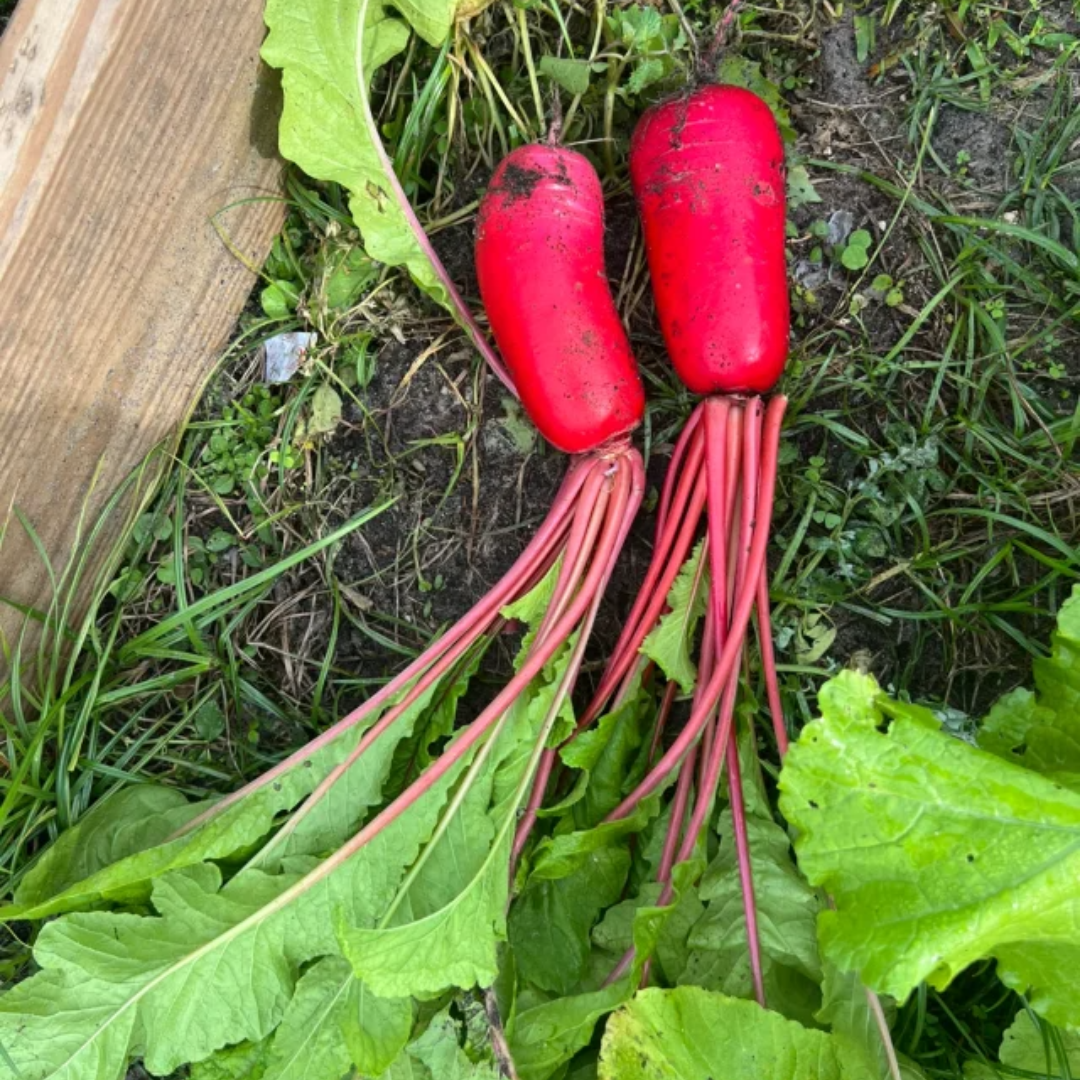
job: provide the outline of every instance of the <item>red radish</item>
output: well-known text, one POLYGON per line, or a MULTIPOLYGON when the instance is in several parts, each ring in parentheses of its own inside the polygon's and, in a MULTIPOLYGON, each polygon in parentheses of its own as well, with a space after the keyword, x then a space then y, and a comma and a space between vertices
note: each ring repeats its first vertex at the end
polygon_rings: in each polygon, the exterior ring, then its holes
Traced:
POLYGON ((634 132, 630 154, 631 179, 641 213, 658 315, 673 364, 685 385, 695 393, 761 393, 770 390, 780 378, 787 356, 789 325, 785 256, 784 148, 769 107, 753 93, 734 86, 710 86, 646 112, 634 132))
POLYGON ((578 454, 626 433, 639 424, 644 410, 644 394, 630 346, 610 293, 604 265, 603 238, 603 200, 599 179, 588 160, 574 151, 547 145, 526 145, 510 153, 497 168, 479 211, 476 262, 481 294, 496 341, 525 406, 541 433, 560 450, 578 454))
MULTIPOLYGON (((535 750, 536 776, 532 799, 519 827, 515 853, 524 842, 551 769, 554 751, 544 749, 549 730, 572 691, 601 598, 642 497, 645 481, 640 457, 626 436, 643 418, 644 398, 636 367, 607 286, 602 254, 603 208, 600 183, 585 158, 555 147, 525 147, 500 168, 480 210, 481 230, 477 245, 482 295, 491 306, 491 324, 525 408, 541 431, 555 444, 578 454, 546 519, 513 567, 473 609, 373 697, 296 753, 186 826, 183 833, 213 818, 244 796, 277 780, 358 723, 374 720, 351 753, 326 775, 314 792, 259 852, 255 862, 276 851, 308 813, 413 702, 504 625, 502 610, 529 591, 555 566, 560 567, 549 606, 519 669, 462 734, 392 802, 360 830, 334 858, 346 857, 373 839, 480 742, 489 747, 510 706, 574 635, 578 635, 542 726, 543 734, 535 750), (527 166, 535 182, 511 199, 510 176, 527 166), (540 295, 557 306, 542 313, 535 308, 540 295)), ((484 755, 482 748, 462 783, 469 783, 484 755)))
MULTIPOLYGON (((782 142, 768 106, 748 90, 709 85, 649 110, 640 121, 631 142, 630 172, 641 215, 658 316, 672 360, 686 386, 708 396, 696 407, 675 449, 662 492, 653 560, 582 726, 632 686, 642 643, 663 613, 670 589, 705 517, 710 580, 696 686, 688 722, 637 787, 610 816, 620 819, 677 773, 674 803, 658 873, 665 886, 658 903, 670 900, 672 867, 691 856, 715 800, 723 768, 728 768, 730 802, 755 993, 765 1003, 751 860, 733 727, 742 655, 752 610, 756 607, 763 669, 774 730, 781 755, 787 746, 771 643, 765 561, 785 398, 778 396, 765 403, 755 395, 770 390, 781 375, 787 352, 789 323, 784 244, 785 220, 782 142)), ((611 975, 613 979, 628 970, 630 952, 611 975)))

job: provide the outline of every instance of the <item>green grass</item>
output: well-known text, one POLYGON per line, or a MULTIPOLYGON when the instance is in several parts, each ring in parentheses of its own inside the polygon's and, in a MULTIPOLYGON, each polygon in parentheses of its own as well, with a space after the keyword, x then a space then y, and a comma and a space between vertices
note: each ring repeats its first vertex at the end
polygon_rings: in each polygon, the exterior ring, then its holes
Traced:
MULTIPOLYGON (((792 259, 818 259, 831 277, 821 289, 797 288, 794 355, 785 388, 791 399, 774 542, 773 589, 786 701, 795 718, 812 717, 820 679, 848 663, 868 667, 903 696, 943 705, 961 730, 1001 691, 1025 680, 1063 596, 1079 577, 1077 316, 1080 312, 1075 144, 1080 128, 1069 72, 1077 50, 1060 21, 1064 4, 946 3, 927 19, 923 5, 894 0, 853 5, 868 56, 884 73, 862 90, 886 101, 896 124, 886 141, 865 135, 849 106, 829 112, 810 78, 834 23, 823 3, 747 4, 730 70, 792 105, 793 156, 822 198, 793 210, 792 259), (1009 118, 1002 183, 988 187, 974 175, 978 160, 940 150, 943 125, 957 116, 1009 118), (828 213, 846 207, 872 238, 864 261, 825 241, 828 213), (844 117, 825 156, 810 138, 838 114, 844 117)), ((482 488, 480 444, 496 429, 521 434, 520 421, 483 411, 482 376, 446 318, 418 298, 400 276, 366 262, 339 189, 291 176, 288 219, 229 354, 186 429, 155 493, 108 561, 87 617, 72 624, 70 602, 95 530, 61 580, 40 648, 25 656, 13 642, 15 675, 0 696, 8 776, 0 781, 0 872, 10 890, 45 843, 116 786, 158 778, 191 791, 233 787, 320 727, 417 649, 440 621, 431 604, 451 554, 477 538, 433 523, 451 493, 482 488), (396 440, 396 425, 419 422, 392 391, 404 373, 379 370, 379 351, 394 340, 462 402, 457 428, 396 440), (418 512, 367 576, 340 568, 343 536, 365 539, 386 502, 419 492, 418 512), (300 373, 285 387, 261 388, 259 346, 271 333, 304 329, 319 336, 300 373), (342 405, 344 420, 328 433, 315 430, 328 396, 342 405)), ((439 244, 464 246, 482 183, 502 153, 547 128, 559 73, 563 137, 595 158, 612 196, 613 276, 650 387, 645 449, 661 458, 692 403, 667 370, 651 313, 643 254, 627 205, 626 141, 635 116, 694 62, 680 18, 704 41, 719 11, 698 1, 660 21, 612 4, 603 23, 592 7, 549 2, 487 10, 437 54, 415 45, 385 73, 379 118, 404 184, 439 244), (572 76, 550 59, 580 62, 572 76)), ((897 1043, 933 1077, 959 1077, 964 1059, 993 1056, 1018 1003, 984 970, 968 974, 943 995, 926 992, 900 1010, 897 1043)), ((25 942, 7 941, 5 976, 26 962, 25 942)))

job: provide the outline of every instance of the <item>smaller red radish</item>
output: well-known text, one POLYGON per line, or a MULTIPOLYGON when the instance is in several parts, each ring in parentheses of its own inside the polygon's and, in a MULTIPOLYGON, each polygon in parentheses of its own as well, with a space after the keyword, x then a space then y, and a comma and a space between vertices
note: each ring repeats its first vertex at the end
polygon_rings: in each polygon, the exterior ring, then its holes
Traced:
POLYGON ((603 198, 599 179, 589 161, 579 153, 557 146, 531 144, 516 149, 499 164, 480 206, 475 255, 481 294, 499 350, 517 386, 524 406, 541 432, 552 444, 569 453, 581 453, 629 432, 640 423, 644 409, 644 393, 630 345, 612 299, 605 270, 603 244, 603 198))

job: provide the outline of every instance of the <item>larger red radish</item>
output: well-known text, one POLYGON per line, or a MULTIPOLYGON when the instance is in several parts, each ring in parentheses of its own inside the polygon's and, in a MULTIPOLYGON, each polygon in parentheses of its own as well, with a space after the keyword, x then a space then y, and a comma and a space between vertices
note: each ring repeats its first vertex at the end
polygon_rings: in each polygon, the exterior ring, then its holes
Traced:
POLYGON ((761 393, 772 389, 782 373, 788 350, 789 310, 784 249, 785 231, 784 153, 781 137, 769 107, 753 93, 734 86, 709 86, 649 110, 634 131, 630 156, 631 177, 642 220, 658 315, 670 356, 682 381, 695 393, 761 393))
POLYGON ((510 153, 498 167, 479 209, 476 260, 481 295, 498 347, 534 423, 549 441, 567 453, 583 452, 630 431, 641 422, 645 399, 635 360, 609 290, 603 259, 604 207, 599 179, 588 160, 574 151, 550 145, 526 145, 510 153))

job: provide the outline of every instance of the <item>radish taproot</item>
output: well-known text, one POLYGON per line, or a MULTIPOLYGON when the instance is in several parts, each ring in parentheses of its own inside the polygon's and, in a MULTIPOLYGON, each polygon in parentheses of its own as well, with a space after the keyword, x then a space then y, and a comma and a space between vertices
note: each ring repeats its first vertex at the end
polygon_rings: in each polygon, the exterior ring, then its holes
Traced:
POLYGON ((644 393, 630 345, 612 299, 604 267, 602 191, 595 170, 583 155, 557 146, 526 145, 510 153, 497 168, 478 213, 476 264, 482 300, 501 354, 533 421, 548 441, 568 453, 579 453, 626 434, 640 423, 644 407, 644 393))
MULTIPOLYGON (((597 609, 644 492, 643 462, 628 437, 644 416, 644 396, 636 364, 610 294, 603 263, 603 203, 599 180, 585 158, 553 146, 535 146, 516 151, 497 174, 481 205, 477 257, 482 295, 507 371, 536 427, 555 445, 576 454, 547 517, 511 569, 469 612, 370 699, 281 763, 188 823, 177 836, 204 825, 237 801, 278 780, 353 727, 377 717, 351 752, 325 775, 318 786, 259 852, 258 861, 279 850, 285 841, 370 748, 419 699, 507 624, 503 612, 551 573, 556 574, 548 607, 515 672, 489 703, 419 776, 347 842, 350 853, 367 844, 451 771, 480 742, 489 747, 513 703, 572 640, 541 728, 544 740, 573 691, 597 609), (556 304, 560 294, 546 283, 558 282, 566 291, 559 309, 539 312, 532 283, 545 283, 543 295, 556 304), (528 167, 533 180, 513 193, 513 172, 528 167)), ((515 857, 526 839, 550 773, 554 752, 536 747, 536 774, 513 849, 515 857)), ((459 784, 469 785, 476 762, 459 784)))
POLYGON ((712 85, 648 111, 636 127, 630 149, 631 180, 640 210, 658 315, 672 362, 684 384, 695 393, 765 393, 779 380, 787 357, 789 322, 785 256, 784 149, 768 104, 741 87, 712 85))

